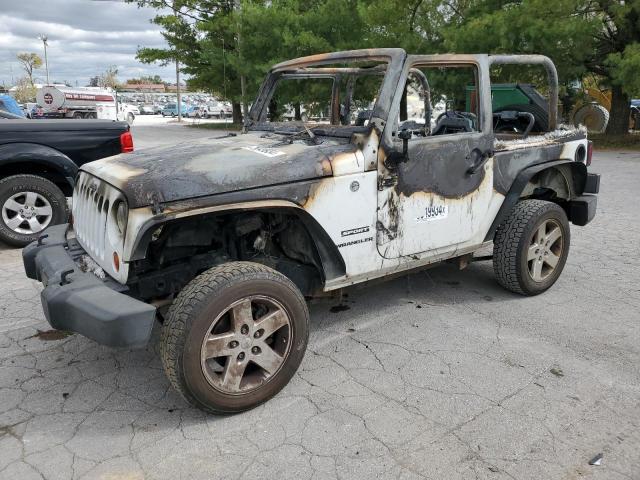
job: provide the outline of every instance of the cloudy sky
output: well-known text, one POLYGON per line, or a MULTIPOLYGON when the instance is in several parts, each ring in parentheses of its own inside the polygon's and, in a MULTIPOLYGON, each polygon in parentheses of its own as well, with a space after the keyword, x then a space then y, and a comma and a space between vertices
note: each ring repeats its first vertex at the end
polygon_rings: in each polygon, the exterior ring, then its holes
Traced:
MULTIPOLYGON (((10 85, 12 76, 14 80, 25 75, 15 57, 18 52, 36 52, 44 59, 42 42, 37 38, 40 33, 48 36, 48 50, 50 77, 51 81, 65 81, 82 86, 87 84, 89 78, 104 71, 111 65, 116 65, 119 71, 118 77, 121 81, 128 78, 157 74, 170 82, 175 71, 170 67, 142 64, 135 59, 136 49, 141 46, 150 47, 164 47, 164 41, 157 26, 150 23, 156 11, 149 9, 139 9, 136 4, 128 4, 120 0, 0 0, 0 84, 10 85)), ((40 80, 47 80, 44 67, 34 75, 40 80)))

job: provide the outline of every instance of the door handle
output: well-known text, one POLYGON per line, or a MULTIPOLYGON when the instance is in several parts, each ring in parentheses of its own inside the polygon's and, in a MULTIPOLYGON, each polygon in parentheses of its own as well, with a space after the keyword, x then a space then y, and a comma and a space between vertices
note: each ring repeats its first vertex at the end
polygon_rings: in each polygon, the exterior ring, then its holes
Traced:
POLYGON ((472 150, 468 158, 474 158, 474 162, 472 166, 468 168, 466 172, 468 175, 472 175, 476 173, 486 164, 489 159, 493 156, 494 152, 490 149, 483 152, 476 148, 472 150))

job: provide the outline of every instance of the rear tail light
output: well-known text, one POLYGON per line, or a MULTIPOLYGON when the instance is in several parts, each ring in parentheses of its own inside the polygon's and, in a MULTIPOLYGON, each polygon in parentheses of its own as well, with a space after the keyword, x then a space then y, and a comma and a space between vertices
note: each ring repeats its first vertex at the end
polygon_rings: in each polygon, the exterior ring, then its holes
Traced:
POLYGON ((592 141, 588 141, 587 149, 586 164, 588 166, 590 166, 592 162, 593 148, 593 143, 592 141))
POLYGON ((134 147, 132 135, 131 136, 130 130, 126 132, 121 134, 120 137, 121 152, 124 153, 129 153, 134 151, 134 147))

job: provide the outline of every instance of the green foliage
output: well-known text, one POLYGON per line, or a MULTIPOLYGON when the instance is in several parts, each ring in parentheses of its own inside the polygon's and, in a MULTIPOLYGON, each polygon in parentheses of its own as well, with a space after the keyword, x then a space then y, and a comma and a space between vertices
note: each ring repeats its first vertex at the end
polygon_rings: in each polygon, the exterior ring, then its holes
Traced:
POLYGON ((27 76, 29 82, 33 87, 33 74, 34 70, 38 69, 43 65, 43 61, 39 55, 35 53, 18 53, 16 56, 27 76))
POLYGON ((126 82, 128 84, 164 84, 164 82, 158 74, 153 76, 142 76, 138 78, 127 79, 126 82))
POLYGON ((35 102, 37 90, 33 85, 31 80, 27 77, 24 77, 18 80, 14 94, 16 101, 20 103, 35 102))
MULTIPOLYGON (((272 64, 289 58, 337 50, 376 47, 401 47, 412 53, 458 52, 467 53, 539 53, 549 56, 556 64, 562 85, 591 74, 605 86, 619 86, 614 91, 614 105, 622 105, 632 95, 640 94, 638 70, 640 63, 640 0, 285 0, 126 0, 158 9, 158 14, 152 21, 162 27, 168 49, 140 48, 138 58, 144 62, 172 63, 178 57, 183 71, 191 76, 190 85, 219 95, 236 103, 240 101, 240 76, 246 77, 248 98, 253 97, 265 73, 272 64)), ((496 81, 524 81, 544 85, 544 73, 540 70, 498 68, 494 73, 496 81)))
POLYGON ((627 45, 623 52, 618 52, 608 55, 606 62, 607 66, 611 72, 611 82, 622 87, 627 94, 635 97, 640 95, 640 43, 635 43, 627 45))

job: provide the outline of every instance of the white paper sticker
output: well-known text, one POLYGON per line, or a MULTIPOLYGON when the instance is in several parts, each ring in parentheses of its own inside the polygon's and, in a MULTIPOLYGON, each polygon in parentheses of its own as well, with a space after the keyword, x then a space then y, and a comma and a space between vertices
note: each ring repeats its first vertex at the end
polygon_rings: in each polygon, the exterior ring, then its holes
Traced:
POLYGON ((267 147, 255 146, 251 146, 249 147, 242 147, 245 149, 269 157, 275 157, 286 154, 285 152, 267 147))
POLYGON ((433 205, 425 208, 425 214, 421 216, 416 218, 416 222, 425 222, 444 219, 448 216, 448 206, 444 205, 433 205))

